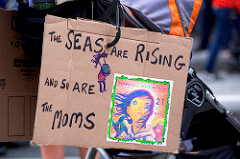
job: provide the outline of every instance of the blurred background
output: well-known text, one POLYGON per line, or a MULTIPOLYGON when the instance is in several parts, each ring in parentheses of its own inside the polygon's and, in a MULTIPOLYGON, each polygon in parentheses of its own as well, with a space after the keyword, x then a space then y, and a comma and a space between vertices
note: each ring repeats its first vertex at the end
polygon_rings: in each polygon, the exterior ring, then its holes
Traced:
MULTIPOLYGON (((213 92, 219 102, 226 107, 226 109, 232 112, 240 119, 240 31, 240 21, 238 9, 237 7, 231 10, 227 10, 217 4, 213 5, 212 0, 204 0, 198 18, 191 36, 194 40, 193 45, 192 57, 190 65, 197 71, 197 75, 202 79, 213 92)), ((40 149, 38 146, 30 146, 30 142, 13 142, 9 143, 0 143, 0 158, 9 159, 25 159, 29 158, 36 159, 41 158, 40 149)), ((13 9, 17 9, 17 4, 15 0, 0 0, 0 8, 13 9)), ((76 148, 70 147, 65 148, 66 159, 70 159, 79 158, 78 151, 76 148)))

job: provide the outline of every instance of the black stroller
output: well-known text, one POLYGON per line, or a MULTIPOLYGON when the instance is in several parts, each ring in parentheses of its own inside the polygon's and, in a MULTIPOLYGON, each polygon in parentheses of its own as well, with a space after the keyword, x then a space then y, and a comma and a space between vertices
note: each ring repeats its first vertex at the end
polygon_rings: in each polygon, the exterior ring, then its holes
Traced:
POLYGON ((183 159, 200 159, 204 158, 209 159, 209 158, 216 159, 238 159, 240 156, 240 134, 240 120, 234 116, 234 113, 228 111, 217 101, 212 92, 198 77, 195 70, 193 68, 189 68, 185 100, 183 116, 182 121, 181 132, 180 136, 182 141, 187 141, 190 139, 192 143, 192 152, 183 152, 186 150, 181 150, 181 145, 179 150, 180 152, 179 154, 157 153, 152 152, 138 151, 133 151, 110 149, 105 150, 98 148, 90 148, 87 155, 86 159, 94 158, 97 151, 105 158, 124 157, 128 156, 132 156, 132 158, 154 158, 168 159, 172 158, 183 159))
MULTIPOLYGON (((93 159, 98 151, 103 158, 126 158, 128 155, 128 158, 155 158, 168 159, 172 158, 183 159, 203 158, 224 159, 240 158, 240 119, 235 116, 235 114, 229 111, 218 102, 210 88, 200 79, 198 77, 196 72, 193 68, 189 68, 188 75, 186 93, 183 114, 180 138, 179 154, 160 153, 144 151, 135 151, 112 149, 90 148, 86 158, 89 159, 93 159), (186 148, 182 148, 190 142, 191 144, 191 152, 187 152, 186 148)), ((148 18, 138 10, 127 6, 122 6, 123 13, 128 22, 133 26, 147 29, 152 31, 165 32, 161 27, 157 26, 148 18), (130 14, 128 10, 132 10, 130 14)))

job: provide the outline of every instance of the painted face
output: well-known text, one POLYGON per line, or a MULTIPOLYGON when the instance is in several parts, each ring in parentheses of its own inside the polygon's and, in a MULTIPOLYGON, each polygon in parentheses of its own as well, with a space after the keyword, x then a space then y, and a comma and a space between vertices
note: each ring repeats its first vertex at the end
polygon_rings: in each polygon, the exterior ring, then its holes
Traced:
POLYGON ((131 102, 130 105, 127 109, 127 111, 133 121, 134 122, 135 122, 145 113, 150 110, 151 111, 153 111, 149 109, 151 109, 151 104, 152 100, 147 98, 143 98, 138 97, 134 98, 131 102))

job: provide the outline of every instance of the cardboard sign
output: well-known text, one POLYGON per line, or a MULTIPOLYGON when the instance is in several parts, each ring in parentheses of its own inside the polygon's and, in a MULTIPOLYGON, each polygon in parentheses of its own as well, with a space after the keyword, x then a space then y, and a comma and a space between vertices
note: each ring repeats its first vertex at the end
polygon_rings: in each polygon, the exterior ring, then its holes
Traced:
POLYGON ((106 48, 106 44, 114 39, 116 32, 115 27, 109 24, 86 20, 77 20, 60 18, 52 16, 47 16, 45 24, 43 50, 37 107, 37 114, 35 126, 33 142, 40 145, 70 145, 74 146, 130 149, 171 152, 176 152, 178 148, 182 113, 188 68, 192 42, 192 39, 166 35, 141 29, 129 28, 121 27, 121 37, 118 43, 114 46, 110 48, 106 48))
POLYGON ((0 21, 1 19, 0 28, 0 69, 0 102, 1 100, 0 109, 1 107, 0 116, 0 142, 26 140, 31 140, 33 132, 33 126, 35 114, 37 97, 37 90, 39 74, 39 66, 30 62, 26 57, 23 52, 20 39, 20 35, 16 33, 13 29, 14 25, 14 18, 17 12, 15 11, 6 11, 0 9, 0 21))

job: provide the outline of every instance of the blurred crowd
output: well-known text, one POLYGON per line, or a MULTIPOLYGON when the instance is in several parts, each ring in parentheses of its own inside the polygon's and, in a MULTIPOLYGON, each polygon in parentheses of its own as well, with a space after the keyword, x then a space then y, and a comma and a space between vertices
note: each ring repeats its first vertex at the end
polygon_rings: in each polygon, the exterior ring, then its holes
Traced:
POLYGON ((217 75, 216 65, 219 55, 222 50, 227 50, 230 57, 229 60, 230 67, 230 71, 239 71, 240 65, 239 67, 240 61, 240 37, 240 0, 203 0, 203 4, 200 13, 199 26, 199 30, 198 34, 200 35, 200 39, 199 44, 195 51, 199 51, 207 49, 208 53, 208 57, 206 61, 205 68, 204 67, 206 76, 211 77, 214 79, 218 79, 218 73, 217 75))

